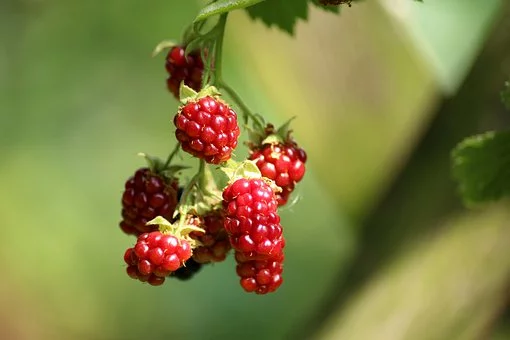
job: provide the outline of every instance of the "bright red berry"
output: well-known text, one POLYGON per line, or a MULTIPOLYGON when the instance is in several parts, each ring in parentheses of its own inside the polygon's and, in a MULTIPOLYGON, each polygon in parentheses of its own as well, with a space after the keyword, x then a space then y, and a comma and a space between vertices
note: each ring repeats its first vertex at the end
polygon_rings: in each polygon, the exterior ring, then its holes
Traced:
POLYGON ((167 276, 176 271, 191 257, 191 249, 190 245, 187 241, 168 234, 164 234, 159 231, 152 231, 154 232, 141 234, 138 238, 134 247, 127 249, 124 255, 124 261, 128 264, 127 273, 130 277, 137 279, 143 282, 148 282, 152 285, 158 285, 162 284, 167 276))
POLYGON ((251 256, 258 256, 259 258, 268 259, 279 255, 284 245, 279 215, 277 213, 277 203, 275 195, 272 188, 265 182, 261 179, 248 179, 242 178, 237 180, 227 187, 223 192, 223 204, 225 215, 225 220, 224 225, 233 248, 238 251, 251 256))
POLYGON ((249 159, 254 160, 262 175, 263 176, 275 181, 276 185, 280 187, 282 191, 276 193, 279 206, 284 205, 287 201, 296 184, 302 179, 306 171, 305 164, 307 157, 306 152, 302 149, 294 142, 289 141, 285 143, 267 144, 257 147, 253 147, 250 154, 249 159))
POLYGON ((190 233, 190 236, 200 242, 202 245, 193 250, 193 258, 196 262, 201 263, 219 262, 224 261, 231 248, 228 236, 224 228, 224 217, 221 211, 214 211, 201 218, 202 219, 197 218, 197 226, 198 226, 205 230, 205 233, 195 232, 190 233))
POLYGON ((240 282, 243 289, 247 292, 254 292, 258 294, 266 294, 274 291, 279 288, 283 281, 282 276, 283 266, 281 261, 270 260, 260 261, 255 260, 241 263, 238 263, 236 268, 237 274, 241 277, 240 282))
POLYGON ((147 168, 141 168, 131 177, 125 182, 125 189, 122 196, 122 220, 119 225, 125 233, 137 236, 145 232, 149 232, 157 229, 157 226, 150 225, 145 224, 157 216, 162 216, 168 219, 171 219, 177 204, 177 191, 178 189, 176 180, 169 180, 153 172, 147 168))
POLYGON ((201 87, 202 77, 204 68, 204 64, 199 50, 192 51, 186 58, 185 53, 185 46, 174 46, 167 55, 165 67, 170 76, 167 79, 167 86, 170 92, 179 100, 179 90, 182 80, 188 86, 197 91, 199 91, 201 87))
POLYGON ((237 121, 237 114, 225 103, 219 99, 207 96, 187 103, 180 107, 178 112, 174 119, 174 123, 177 129, 175 133, 177 139, 181 144, 182 149, 196 157, 202 159, 211 164, 218 164, 230 159, 231 154, 237 145, 240 131, 237 121))

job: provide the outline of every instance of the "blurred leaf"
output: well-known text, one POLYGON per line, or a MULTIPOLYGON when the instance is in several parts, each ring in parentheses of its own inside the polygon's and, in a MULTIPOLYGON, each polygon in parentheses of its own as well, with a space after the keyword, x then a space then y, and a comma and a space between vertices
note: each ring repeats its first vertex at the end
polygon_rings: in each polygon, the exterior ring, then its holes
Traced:
POLYGON ((210 4, 205 7, 201 10, 197 16, 194 21, 196 22, 204 20, 214 15, 225 13, 233 10, 245 8, 256 4, 266 0, 221 0, 210 4))
POLYGON ((381 0, 383 5, 396 19, 404 24, 403 30, 420 52, 422 57, 431 67, 444 92, 453 94, 461 84, 464 78, 469 71, 481 48, 487 35, 490 31, 493 19, 500 14, 500 9, 504 1, 498 0, 472 1, 459 0, 437 1, 381 0), (457 38, 463 35, 463 39, 457 38))
POLYGON ((248 14, 254 19, 259 19, 269 27, 274 25, 293 36, 295 26, 299 18, 306 20, 308 12, 308 0, 271 0, 258 4, 255 6, 247 8, 248 14))
POLYGON ((467 138, 456 147, 452 153, 453 171, 454 178, 459 182, 460 191, 466 203, 476 203, 495 200, 510 195, 510 132, 490 132, 467 138))
POLYGON ((507 295, 510 270, 510 259, 507 255, 510 238, 510 229, 508 225, 509 213, 505 204, 499 204, 479 213, 472 213, 462 217, 449 220, 441 228, 442 232, 434 237, 409 245, 408 250, 403 252, 393 260, 353 297, 346 308, 338 311, 316 339, 329 340, 348 339, 393 340, 441 340, 464 339, 488 339, 487 332, 499 314, 507 295))

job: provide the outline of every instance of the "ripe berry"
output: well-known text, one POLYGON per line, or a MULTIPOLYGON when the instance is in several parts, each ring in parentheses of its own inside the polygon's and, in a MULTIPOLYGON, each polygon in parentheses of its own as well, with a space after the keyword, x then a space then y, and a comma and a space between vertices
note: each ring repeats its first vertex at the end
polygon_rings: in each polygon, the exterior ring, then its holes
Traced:
POLYGON ((163 283, 166 277, 177 270, 191 257, 192 253, 191 246, 187 241, 168 234, 164 234, 159 231, 155 231, 150 233, 145 233, 139 236, 134 247, 127 249, 124 255, 124 260, 128 265, 127 272, 129 276, 144 282, 148 281, 152 285, 159 285, 163 283))
POLYGON ((296 184, 302 179, 305 173, 305 164, 307 156, 304 150, 298 147, 295 142, 290 141, 283 143, 271 144, 269 143, 253 147, 250 154, 249 159, 254 160, 262 175, 274 181, 282 190, 276 194, 279 206, 284 205, 287 201, 296 184))
POLYGON ((240 132, 237 120, 237 114, 225 103, 219 99, 207 96, 187 103, 180 107, 178 112, 174 119, 174 123, 177 129, 175 133, 177 139, 181 144, 182 149, 196 157, 202 159, 211 164, 218 164, 230 159, 232 151, 236 148, 240 132))
POLYGON ((197 272, 201 270, 203 264, 196 262, 192 257, 185 262, 185 264, 174 272, 171 273, 170 277, 175 278, 179 280, 184 281, 188 280, 194 276, 197 272))
POLYGON ((201 263, 219 262, 224 261, 231 248, 227 233, 224 228, 224 218, 221 211, 214 211, 204 216, 202 219, 197 219, 198 226, 204 229, 205 233, 192 232, 190 236, 200 242, 202 244, 193 251, 193 258, 196 262, 201 263))
POLYGON ((282 235, 282 228, 280 224, 280 218, 277 212, 277 205, 276 198, 272 189, 268 184, 261 179, 248 179, 242 178, 237 180, 227 187, 223 192, 223 205, 225 213, 225 220, 224 225, 233 248, 238 251, 250 256, 257 256, 262 259, 268 259, 279 255, 283 249, 284 243, 282 235))
POLYGON ((151 225, 147 226, 146 223, 157 216, 162 216, 167 219, 171 219, 177 204, 177 180, 168 180, 146 168, 141 168, 131 177, 125 182, 125 189, 122 196, 122 220, 120 224, 121 229, 127 234, 131 234, 137 236, 145 232, 149 232, 157 229, 157 226, 151 225))
POLYGON ((237 264, 236 270, 238 275, 241 277, 240 282, 243 289, 247 292, 254 292, 258 294, 265 294, 274 291, 279 288, 283 281, 282 276, 283 267, 282 262, 273 260, 250 261, 237 264))
POLYGON ((185 46, 174 46, 169 52, 166 58, 166 62, 165 66, 169 76, 167 79, 167 86, 170 92, 179 100, 179 90, 182 80, 188 86, 196 91, 200 90, 202 80, 202 76, 204 68, 204 64, 199 50, 192 51, 186 58, 185 53, 185 46))

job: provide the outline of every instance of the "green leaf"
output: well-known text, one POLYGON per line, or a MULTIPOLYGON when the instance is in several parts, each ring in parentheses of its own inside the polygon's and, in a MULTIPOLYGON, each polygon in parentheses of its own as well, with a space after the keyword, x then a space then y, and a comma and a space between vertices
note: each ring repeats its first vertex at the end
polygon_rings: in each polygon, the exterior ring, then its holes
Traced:
POLYGON ((510 132, 489 132, 484 134, 475 136, 468 138, 462 142, 453 150, 452 155, 453 176, 458 182, 460 191, 466 204, 470 205, 478 203, 497 200, 510 195, 510 132))
POLYGON ((299 18, 306 20, 308 13, 308 0, 269 0, 248 8, 245 8, 252 19, 261 19, 268 27, 274 25, 288 33, 293 35, 296 23, 299 18))
POLYGON ((505 82, 505 86, 502 92, 501 93, 501 99, 503 103, 508 110, 510 110, 510 81, 506 81, 508 82, 505 82))
POLYGON ((212 16, 229 12, 233 10, 245 8, 257 4, 266 0, 219 0, 204 7, 199 13, 193 22, 198 22, 206 19, 212 16))

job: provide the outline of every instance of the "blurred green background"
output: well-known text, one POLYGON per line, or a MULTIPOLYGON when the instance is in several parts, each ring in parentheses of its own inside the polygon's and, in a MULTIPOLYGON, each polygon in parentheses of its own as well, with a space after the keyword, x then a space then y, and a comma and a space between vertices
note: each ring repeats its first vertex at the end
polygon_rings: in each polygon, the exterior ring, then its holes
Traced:
POLYGON ((284 285, 277 293, 263 296, 245 294, 239 286, 233 259, 206 268, 190 282, 171 281, 156 289, 127 278, 121 255, 135 241, 118 229, 123 183, 144 161, 135 154, 141 151, 164 157, 174 144, 172 119, 178 104, 166 91, 163 57, 149 58, 153 47, 162 39, 177 39, 204 2, 112 0, 108 1, 6 0, 0 1, 0 223, 0 256, 3 276, 0 282, 0 339, 294 339, 510 339, 507 307, 510 282, 508 202, 469 211, 462 209, 449 175, 448 152, 463 136, 508 124, 497 94, 510 70, 510 5, 502 0, 428 0, 421 4, 406 0, 367 1, 345 9, 340 17, 311 8, 308 23, 299 22, 294 38, 250 20, 241 10, 231 15, 226 29, 224 76, 253 109, 280 124, 295 115, 295 137, 309 154, 307 176, 297 190, 298 202, 281 212, 287 240, 284 285))

